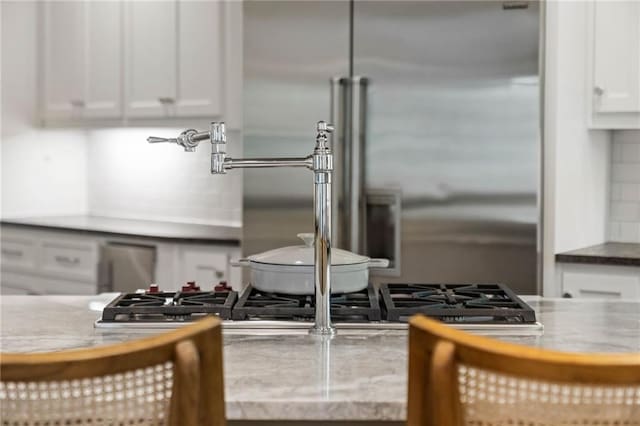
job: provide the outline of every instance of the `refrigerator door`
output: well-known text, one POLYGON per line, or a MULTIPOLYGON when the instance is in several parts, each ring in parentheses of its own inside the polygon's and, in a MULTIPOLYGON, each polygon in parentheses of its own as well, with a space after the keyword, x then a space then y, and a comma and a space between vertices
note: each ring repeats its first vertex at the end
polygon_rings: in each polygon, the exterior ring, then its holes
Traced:
MULTIPOLYGON (((539 106, 539 3, 534 1, 505 4, 493 1, 439 2, 360 1, 354 2, 353 43, 353 75, 368 78, 364 150, 365 188, 376 191, 398 187, 402 193, 401 237, 399 277, 385 281, 462 283, 469 282, 498 282, 506 284, 520 294, 537 293, 537 242, 540 159, 539 106)), ((367 251, 380 255, 380 247, 367 247, 367 251)), ((368 237, 369 243, 381 239, 368 237)))
MULTIPOLYGON (((311 152, 315 143, 315 123, 320 120, 330 121, 330 77, 349 75, 349 1, 287 1, 243 1, 244 73, 244 157, 284 156, 306 156, 311 152)), ((307 170, 287 169, 248 170, 243 172, 243 254, 250 255, 278 247, 297 244, 297 233, 313 232, 313 174, 307 170)))

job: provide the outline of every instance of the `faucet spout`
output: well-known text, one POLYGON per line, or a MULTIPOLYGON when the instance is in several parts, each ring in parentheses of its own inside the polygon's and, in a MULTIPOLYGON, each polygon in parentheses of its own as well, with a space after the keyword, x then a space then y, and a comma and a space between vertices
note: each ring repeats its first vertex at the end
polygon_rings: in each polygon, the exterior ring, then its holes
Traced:
POLYGON ((149 138, 149 143, 164 142, 173 142, 182 145, 186 150, 194 149, 200 141, 209 139, 212 145, 211 164, 211 174, 225 174, 227 170, 238 168, 303 167, 313 171, 314 175, 314 276, 315 298, 315 322, 309 333, 316 335, 330 336, 335 334, 335 329, 331 323, 330 297, 331 293, 331 241, 332 225, 331 210, 333 159, 333 153, 327 143, 329 133, 334 127, 321 120, 317 125, 316 145, 312 154, 306 157, 264 158, 248 158, 234 159, 226 155, 226 143, 225 124, 220 122, 212 122, 210 131, 200 133, 192 129, 187 130, 176 139, 172 140, 159 140, 162 138, 149 138))

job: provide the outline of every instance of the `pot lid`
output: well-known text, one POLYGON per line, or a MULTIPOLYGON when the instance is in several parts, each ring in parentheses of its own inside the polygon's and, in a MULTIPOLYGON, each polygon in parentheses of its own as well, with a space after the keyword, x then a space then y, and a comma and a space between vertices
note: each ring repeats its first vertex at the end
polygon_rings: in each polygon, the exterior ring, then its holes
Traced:
MULTIPOLYGON (((314 265, 314 233, 301 233, 296 235, 303 240, 305 244, 296 246, 289 246, 267 251, 262 253, 249 256, 248 259, 254 262, 269 264, 310 266, 314 265)), ((368 262, 369 258, 355 253, 340 249, 335 248, 331 250, 331 265, 348 265, 368 262)))

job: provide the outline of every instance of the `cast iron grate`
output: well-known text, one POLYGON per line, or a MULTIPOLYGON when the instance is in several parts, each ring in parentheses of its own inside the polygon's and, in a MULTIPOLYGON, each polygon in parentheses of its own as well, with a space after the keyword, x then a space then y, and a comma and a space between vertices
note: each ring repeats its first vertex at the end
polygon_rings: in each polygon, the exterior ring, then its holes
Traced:
MULTIPOLYGON (((249 286, 242 294, 233 309, 233 320, 265 319, 288 320, 302 320, 313 321, 315 312, 314 295, 293 295, 264 292, 249 286)), ((337 322, 360 321, 381 321, 381 311, 377 293, 371 285, 369 287, 358 292, 331 295, 331 311, 332 321, 337 322)))
POLYGON ((217 315, 223 319, 231 319, 233 305, 237 299, 237 292, 233 291, 203 292, 197 291, 183 292, 129 293, 121 294, 103 309, 102 322, 158 322, 194 320, 201 316, 212 314, 217 315))
POLYGON ((502 284, 382 284, 380 289, 383 306, 386 314, 386 320, 397 322, 406 322, 410 316, 419 313, 435 318, 447 323, 536 323, 534 310, 513 293, 509 288, 502 284))

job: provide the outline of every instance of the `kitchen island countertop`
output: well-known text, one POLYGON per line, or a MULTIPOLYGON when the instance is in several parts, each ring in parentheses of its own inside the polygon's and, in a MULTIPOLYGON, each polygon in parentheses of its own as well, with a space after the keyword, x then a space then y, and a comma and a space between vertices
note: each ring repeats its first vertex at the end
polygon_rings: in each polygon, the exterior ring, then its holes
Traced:
MULTIPOLYGON (((282 421, 289 420, 312 421, 403 421, 406 415, 407 331, 342 332, 329 341, 302 334, 224 334, 224 362, 227 416, 232 421, 261 420, 282 421)), ((126 341, 160 331, 126 329, 94 329, 94 323, 105 300, 103 296, 1 296, 0 350, 4 352, 35 352, 88 347, 126 341)), ((538 320, 544 324, 544 333, 540 335, 516 336, 501 336, 502 340, 557 350, 587 352, 638 352, 640 358, 640 302, 526 297, 526 301, 536 310, 538 320)))

